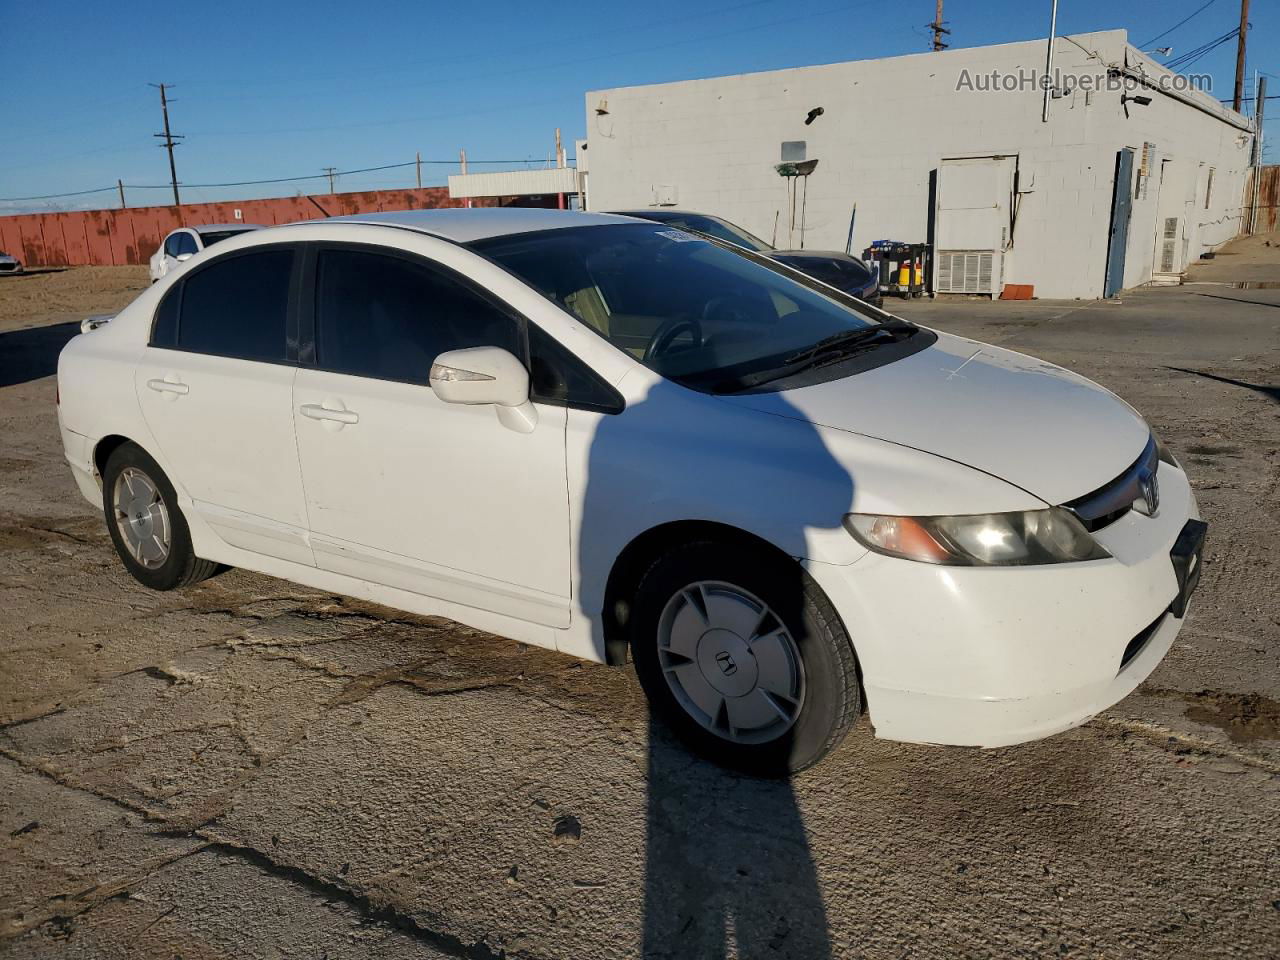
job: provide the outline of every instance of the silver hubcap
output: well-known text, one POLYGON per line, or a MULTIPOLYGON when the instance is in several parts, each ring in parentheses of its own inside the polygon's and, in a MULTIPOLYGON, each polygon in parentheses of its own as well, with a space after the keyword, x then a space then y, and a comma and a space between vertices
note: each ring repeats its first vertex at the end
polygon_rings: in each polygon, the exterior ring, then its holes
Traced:
POLYGON ((673 596, 664 609, 658 626, 658 654, 664 677, 683 708, 703 727, 732 743, 757 744, 777 739, 793 726, 803 705, 805 688, 803 665, 793 638, 778 616, 764 603, 744 589, 724 582, 704 581, 690 585, 673 596))
POLYGON ((169 555, 171 531, 167 509, 154 482, 142 471, 134 467, 126 467, 117 478, 113 493, 114 513, 118 530, 126 547, 137 562, 147 569, 156 569, 163 565, 169 555))

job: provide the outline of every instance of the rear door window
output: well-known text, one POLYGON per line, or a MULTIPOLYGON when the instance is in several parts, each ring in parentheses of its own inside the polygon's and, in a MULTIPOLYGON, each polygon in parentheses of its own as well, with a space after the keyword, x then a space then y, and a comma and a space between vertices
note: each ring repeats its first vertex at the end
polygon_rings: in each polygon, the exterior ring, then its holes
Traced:
MULTIPOLYGON (((293 248, 272 248, 228 257, 217 260, 183 280, 176 336, 177 347, 186 351, 265 362, 282 362, 286 360, 287 329, 290 279, 295 254, 293 248)), ((167 297, 158 320, 163 320, 167 297)))

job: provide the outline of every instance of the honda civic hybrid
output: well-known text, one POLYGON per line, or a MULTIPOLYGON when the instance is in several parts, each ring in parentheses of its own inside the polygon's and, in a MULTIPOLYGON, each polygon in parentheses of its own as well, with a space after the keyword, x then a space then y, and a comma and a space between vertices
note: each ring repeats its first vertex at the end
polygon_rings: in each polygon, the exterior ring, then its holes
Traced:
POLYGON ((150 589, 182 588, 230 565, 473 627, 591 661, 633 665, 655 712, 694 749, 724 765, 782 776, 820 761, 859 720, 888 740, 994 747, 1041 738, 1080 724, 1125 696, 1157 666, 1184 623, 1206 533, 1186 474, 1136 411, 1108 390, 1050 363, 895 318, 766 257, 707 236, 627 217, 543 210, 459 209, 345 217, 259 230, 227 239, 147 290, 115 317, 87 320, 59 357, 59 416, 64 452, 81 493, 101 510, 122 564, 150 589))

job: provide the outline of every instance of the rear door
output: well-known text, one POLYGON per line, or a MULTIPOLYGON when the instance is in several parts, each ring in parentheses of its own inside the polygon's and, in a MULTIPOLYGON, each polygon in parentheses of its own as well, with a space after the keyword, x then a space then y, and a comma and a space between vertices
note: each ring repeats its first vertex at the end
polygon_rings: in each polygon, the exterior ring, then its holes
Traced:
POLYGON ((1016 155, 942 160, 937 171, 935 288, 938 292, 998 295, 1002 289, 1006 256, 1012 244, 1012 210, 1016 155))
POLYGON ((229 545, 310 565, 314 561, 306 539, 305 507, 292 418, 292 390, 296 367, 296 316, 291 295, 302 260, 295 244, 253 248, 212 260, 194 269, 168 292, 158 308, 150 341, 137 365, 135 387, 141 408, 174 486, 188 495, 197 514, 229 545))

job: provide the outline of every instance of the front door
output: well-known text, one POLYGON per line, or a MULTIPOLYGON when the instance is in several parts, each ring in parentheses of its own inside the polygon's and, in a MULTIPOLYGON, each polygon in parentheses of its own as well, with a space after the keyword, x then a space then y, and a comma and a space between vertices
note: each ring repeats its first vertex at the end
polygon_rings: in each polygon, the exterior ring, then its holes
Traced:
POLYGON ((1112 298, 1123 288, 1128 234, 1131 210, 1133 186, 1133 169, 1134 149, 1124 148, 1118 153, 1112 205, 1104 288, 1104 297, 1112 298))
POLYGON ((537 426, 528 434, 500 424, 494 407, 443 403, 428 385, 430 366, 439 352, 471 346, 494 345, 524 356, 521 322, 454 276, 423 260, 376 247, 334 246, 319 250, 315 265, 314 367, 300 368, 294 386, 294 416, 305 485, 312 547, 322 568, 449 601, 555 627, 569 625, 569 528, 565 452, 565 408, 539 404, 537 426))
POLYGON ((306 542, 306 515, 292 419, 292 389, 295 369, 288 354, 289 292, 295 257, 293 246, 253 249, 217 259, 191 273, 171 288, 158 308, 152 336, 137 365, 135 386, 139 404, 176 488, 187 493, 197 514, 228 544, 255 552, 308 564, 313 560, 306 542))

